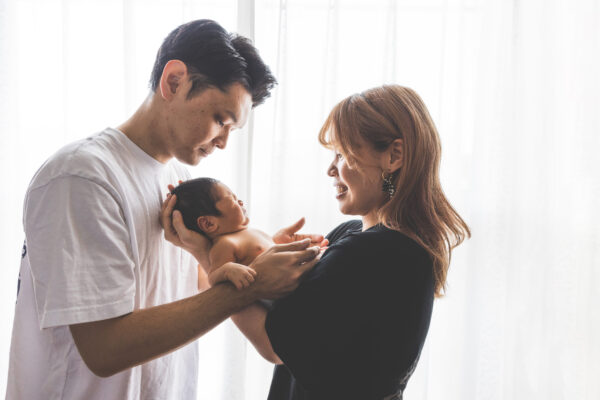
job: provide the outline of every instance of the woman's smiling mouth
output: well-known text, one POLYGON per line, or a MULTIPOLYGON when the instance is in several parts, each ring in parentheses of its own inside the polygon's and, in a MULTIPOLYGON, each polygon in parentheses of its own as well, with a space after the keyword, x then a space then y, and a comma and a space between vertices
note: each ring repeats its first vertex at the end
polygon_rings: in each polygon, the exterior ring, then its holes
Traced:
POLYGON ((335 183, 334 186, 335 186, 337 191, 336 198, 339 199, 344 196, 347 192, 348 191, 348 187, 340 183, 335 183))

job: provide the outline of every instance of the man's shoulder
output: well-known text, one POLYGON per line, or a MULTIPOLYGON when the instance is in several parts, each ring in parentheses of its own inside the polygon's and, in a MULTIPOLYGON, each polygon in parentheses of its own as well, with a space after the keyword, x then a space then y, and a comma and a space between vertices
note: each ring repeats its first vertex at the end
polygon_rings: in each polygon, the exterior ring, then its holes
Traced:
POLYGON ((80 177, 90 179, 95 179, 100 178, 106 175, 105 171, 112 158, 114 158, 114 150, 117 145, 109 132, 105 130, 83 139, 77 140, 66 145, 61 148, 48 158, 35 174, 30 185, 30 189, 45 185, 50 181, 57 178, 74 177, 80 177))

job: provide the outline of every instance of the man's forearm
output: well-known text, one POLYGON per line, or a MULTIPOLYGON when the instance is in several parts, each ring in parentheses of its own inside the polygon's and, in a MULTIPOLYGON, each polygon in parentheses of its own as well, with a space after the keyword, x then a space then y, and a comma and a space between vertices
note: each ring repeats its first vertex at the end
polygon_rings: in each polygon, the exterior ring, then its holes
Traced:
POLYGON ((242 309, 257 299, 250 290, 238 290, 228 283, 223 283, 192 297, 171 303, 142 310, 137 310, 127 315, 113 319, 73 325, 70 328, 78 349, 83 359, 92 372, 99 376, 106 377, 164 355, 189 343, 210 330, 232 314, 242 309))

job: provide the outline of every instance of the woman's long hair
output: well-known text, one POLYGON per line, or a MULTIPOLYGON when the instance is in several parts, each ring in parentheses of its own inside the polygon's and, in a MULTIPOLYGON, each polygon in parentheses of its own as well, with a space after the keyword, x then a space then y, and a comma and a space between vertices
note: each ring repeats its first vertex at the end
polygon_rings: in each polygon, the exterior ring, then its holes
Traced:
POLYGON ((392 198, 381 207, 378 214, 379 222, 391 229, 402 232, 420 244, 431 256, 433 261, 436 297, 441 297, 445 291, 447 274, 453 249, 471 234, 469 228, 444 195, 439 178, 439 169, 441 150, 439 135, 426 107, 419 95, 411 89, 397 85, 385 85, 353 95, 343 100, 334 107, 320 131, 319 142, 330 149, 334 145, 350 162, 361 166, 357 152, 365 142, 377 151, 382 152, 396 139, 403 139, 403 162, 401 168, 391 176, 396 190, 392 198))

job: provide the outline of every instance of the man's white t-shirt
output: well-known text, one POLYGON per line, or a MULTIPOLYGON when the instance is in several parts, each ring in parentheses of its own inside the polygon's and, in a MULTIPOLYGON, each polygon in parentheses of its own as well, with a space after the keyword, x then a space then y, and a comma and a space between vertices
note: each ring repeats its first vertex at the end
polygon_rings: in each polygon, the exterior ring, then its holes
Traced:
POLYGON ((174 301, 197 293, 197 264, 189 254, 165 241, 159 219, 161 202, 167 191, 167 186, 189 178, 187 171, 175 160, 164 165, 148 155, 118 130, 108 128, 100 133, 62 148, 39 169, 29 187, 25 199, 23 220, 26 242, 23 253, 10 354, 7 399, 103 399, 196 399, 198 352, 195 342, 165 356, 107 378, 99 378, 88 369, 80 357, 69 330, 69 325, 117 317, 141 309, 174 301))

